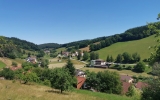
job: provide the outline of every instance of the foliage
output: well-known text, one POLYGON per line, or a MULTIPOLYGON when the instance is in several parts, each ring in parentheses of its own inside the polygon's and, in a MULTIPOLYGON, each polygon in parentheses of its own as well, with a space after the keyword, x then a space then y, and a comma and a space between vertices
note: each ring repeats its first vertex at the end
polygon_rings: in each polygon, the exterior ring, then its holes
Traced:
POLYGON ((145 67, 146 67, 144 62, 140 61, 140 63, 139 61, 135 67, 134 66, 134 71, 139 72, 144 72, 145 71, 145 67))
POLYGON ((75 75, 75 68, 73 64, 69 58, 65 67, 65 69, 67 69, 68 70, 70 75, 73 76, 75 75))
POLYGON ((127 91, 126 95, 131 97, 135 95, 135 87, 132 85, 131 84, 129 88, 128 89, 128 93, 127 91))
POLYGON ((5 78, 5 79, 9 79, 10 80, 14 79, 14 75, 15 75, 13 71, 8 68, 3 68, 2 72, 1 70, 0 72, 0 76, 6 77, 5 78))
POLYGON ((50 48, 58 48, 62 45, 55 43, 44 43, 46 44, 41 44, 37 46, 41 49, 50 48))
POLYGON ((99 72, 97 73, 97 77, 99 80, 99 82, 98 87, 99 91, 109 93, 120 94, 122 90, 122 85, 120 79, 119 81, 120 77, 119 74, 115 72, 105 71, 103 72, 99 72))
POLYGON ((114 72, 105 71, 103 72, 98 72, 97 74, 94 72, 87 72, 87 77, 86 82, 87 86, 91 87, 101 92, 109 93, 120 94, 122 89, 121 85, 122 86, 120 79, 119 81, 119 79, 120 77, 118 73, 114 72))
POLYGON ((85 51, 83 56, 83 60, 86 61, 89 57, 89 56, 88 52, 85 51))
POLYGON ((66 90, 71 90, 73 87, 73 82, 74 84, 73 79, 69 73, 68 70, 67 70, 64 68, 56 68, 50 71, 52 72, 50 73, 51 77, 50 75, 51 87, 52 87, 56 89, 60 89, 61 93, 66 90))
POLYGON ((41 62, 40 66, 44 68, 48 68, 49 60, 47 59, 42 59, 41 62))
POLYGON ((133 62, 139 62, 140 60, 141 59, 139 54, 138 53, 134 53, 132 54, 133 62))
POLYGON ((117 63, 121 63, 123 60, 123 56, 120 54, 118 54, 115 62, 117 63))
POLYGON ((124 52, 122 55, 124 60, 123 61, 124 63, 128 63, 131 62, 132 59, 130 54, 128 52, 124 52))
POLYGON ((17 67, 17 63, 16 62, 12 62, 12 66, 17 67))
POLYGON ((90 89, 91 87, 97 89, 97 86, 99 82, 98 83, 99 79, 97 78, 97 74, 94 72, 85 71, 86 75, 87 75, 86 84, 90 89))
POLYGON ((90 55, 90 60, 100 59, 99 58, 99 54, 96 52, 91 52, 90 55))
POLYGON ((5 37, 6 39, 13 42, 13 44, 17 46, 17 48, 21 48, 27 50, 29 50, 34 51, 32 50, 36 51, 39 51, 39 47, 35 44, 27 41, 26 40, 22 40, 14 37, 8 38, 9 37, 5 37))
POLYGON ((77 59, 80 60, 81 58, 81 51, 78 51, 78 54, 77 59))
POLYGON ((22 75, 20 79, 25 82, 23 83, 26 84, 29 82, 38 82, 39 80, 39 78, 36 73, 30 72, 26 72, 23 74, 22 72, 22 75))
POLYGON ((160 90, 160 79, 158 78, 153 78, 155 79, 150 79, 148 83, 150 85, 148 86, 147 87, 143 89, 142 98, 142 100, 159 100, 160 98, 160 94, 159 96, 160 90))

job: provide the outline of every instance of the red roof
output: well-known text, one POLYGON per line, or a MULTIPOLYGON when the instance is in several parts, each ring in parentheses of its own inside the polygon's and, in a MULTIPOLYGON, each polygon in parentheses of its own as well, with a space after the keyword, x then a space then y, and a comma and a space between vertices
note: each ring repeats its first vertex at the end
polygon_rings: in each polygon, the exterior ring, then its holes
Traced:
POLYGON ((77 80, 77 89, 80 89, 84 83, 86 79, 85 77, 79 77, 78 75, 77 80))
POLYGON ((13 71, 23 68, 21 66, 15 67, 14 68, 13 66, 9 68, 13 71))
POLYGON ((135 87, 141 89, 147 86, 148 86, 148 84, 143 82, 137 82, 135 85, 135 87))
POLYGON ((132 77, 127 75, 120 75, 120 80, 123 81, 128 81, 132 79, 132 77))
POLYGON ((123 88, 122 94, 123 93, 124 95, 127 91, 128 93, 128 88, 129 88, 131 84, 127 82, 122 82, 123 84, 122 88, 123 88))

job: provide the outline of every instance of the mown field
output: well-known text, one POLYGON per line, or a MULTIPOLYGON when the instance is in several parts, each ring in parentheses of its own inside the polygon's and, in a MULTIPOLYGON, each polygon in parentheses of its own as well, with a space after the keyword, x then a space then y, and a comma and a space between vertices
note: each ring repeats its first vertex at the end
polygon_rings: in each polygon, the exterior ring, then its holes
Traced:
POLYGON ((89 68, 85 67, 80 69, 82 70, 86 71, 84 70, 89 70, 91 73, 92 71, 98 73, 96 72, 101 72, 106 70, 110 71, 114 71, 120 74, 121 75, 126 75, 133 76, 137 76, 138 77, 139 76, 152 77, 152 75, 150 75, 145 72, 141 73, 137 73, 130 70, 120 70, 122 71, 115 69, 110 69, 96 68, 89 68))
POLYGON ((154 46, 156 44, 154 35, 151 36, 143 39, 131 41, 125 42, 119 42, 114 44, 110 46, 97 51, 99 54, 101 59, 107 60, 106 59, 107 55, 112 55, 114 59, 116 58, 118 54, 122 54, 123 52, 127 52, 131 54, 135 53, 136 51, 139 55, 140 53, 141 59, 142 60, 146 58, 149 58, 151 53, 154 50, 149 50, 149 46, 154 46))
POLYGON ((14 84, 12 81, 4 80, 0 80, 0 91, 1 95, 0 96, 0 100, 132 100, 131 98, 124 96, 117 95, 111 94, 99 93, 83 90, 75 90, 71 92, 65 92, 62 94, 58 93, 60 92, 58 91, 46 86, 37 85, 37 84, 28 85, 20 84, 17 80, 14 84))
MULTIPOLYGON (((49 68, 51 68, 62 67, 66 65, 67 61, 66 59, 62 59, 61 62, 58 62, 58 58, 52 58, 54 59, 49 59, 49 68)), ((85 64, 77 60, 72 59, 71 62, 73 63, 74 67, 79 69, 80 68, 84 67, 85 65, 85 64)))
POLYGON ((6 64, 1 61, 0 62, 0 69, 4 68, 5 66, 6 68, 6 64))

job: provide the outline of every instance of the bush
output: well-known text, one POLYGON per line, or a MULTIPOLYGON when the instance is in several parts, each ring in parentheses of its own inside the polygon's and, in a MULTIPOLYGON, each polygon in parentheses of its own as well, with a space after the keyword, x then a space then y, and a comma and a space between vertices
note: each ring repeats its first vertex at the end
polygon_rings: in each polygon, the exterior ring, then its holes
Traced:
POLYGON ((18 64, 16 62, 12 62, 12 66, 17 67, 18 64))
POLYGON ((128 70, 132 70, 132 66, 129 66, 125 69, 128 70))
POLYGON ((143 62, 138 62, 136 66, 134 67, 134 71, 137 72, 144 72, 145 70, 145 63, 143 62))
POLYGON ((124 67, 120 66, 116 69, 119 70, 123 70, 123 68, 124 67))

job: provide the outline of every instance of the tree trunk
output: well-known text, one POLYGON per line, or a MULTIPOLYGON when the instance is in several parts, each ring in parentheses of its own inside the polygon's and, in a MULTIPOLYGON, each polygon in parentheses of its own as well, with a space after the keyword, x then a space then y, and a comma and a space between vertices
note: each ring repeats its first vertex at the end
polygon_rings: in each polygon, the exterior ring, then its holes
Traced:
POLYGON ((61 94, 63 92, 62 88, 61 90, 61 94))

